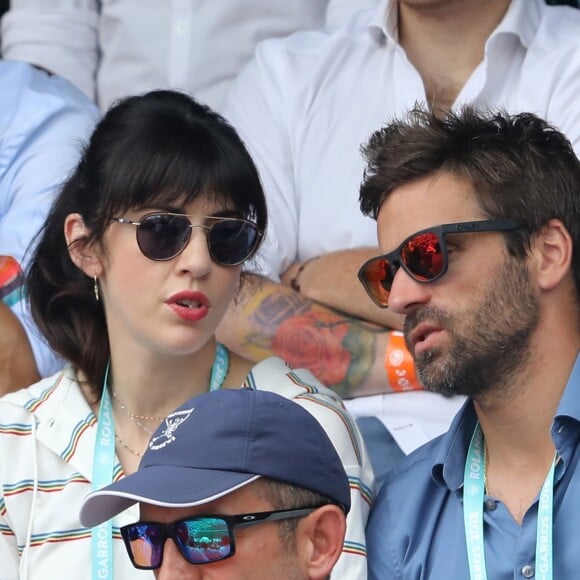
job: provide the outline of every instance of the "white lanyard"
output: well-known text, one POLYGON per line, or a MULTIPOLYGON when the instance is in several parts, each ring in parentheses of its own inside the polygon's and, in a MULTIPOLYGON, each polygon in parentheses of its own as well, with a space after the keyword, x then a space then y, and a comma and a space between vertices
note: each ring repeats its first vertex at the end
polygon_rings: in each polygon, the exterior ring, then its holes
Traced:
MULTIPOLYGON (((483 517, 485 468, 483 446, 483 434, 478 422, 474 431, 468 451, 465 465, 463 497, 464 503, 464 522, 470 574, 470 580, 487 580, 483 528, 483 517)), ((552 580, 553 575, 552 566, 553 561, 552 552, 553 492, 555 465, 554 460, 541 490, 539 498, 537 530, 536 537, 535 578, 539 580, 552 580)))
MULTIPOLYGON (((92 489, 96 490, 110 484, 113 480, 113 474, 115 463, 115 428, 113 418, 111 401, 108 389, 108 381, 109 365, 107 365, 104 379, 97 425, 97 432, 94 455, 92 489)), ((113 580, 112 519, 92 528, 92 580, 113 580)), ((227 350, 222 344, 217 343, 216 354, 212 367, 210 382, 210 391, 216 391, 222 387, 228 372, 229 364, 229 354, 227 350)))

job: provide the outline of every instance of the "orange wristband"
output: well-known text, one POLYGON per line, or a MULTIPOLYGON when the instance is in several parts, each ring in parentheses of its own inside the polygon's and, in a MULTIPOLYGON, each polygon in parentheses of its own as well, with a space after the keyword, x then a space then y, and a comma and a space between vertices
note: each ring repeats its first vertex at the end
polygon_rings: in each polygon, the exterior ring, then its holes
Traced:
POLYGON ((413 359, 405 344, 403 333, 398 331, 392 331, 390 337, 386 351, 385 361, 384 365, 387 372, 387 377, 389 384, 394 392, 401 392, 415 390, 422 390, 423 388, 417 376, 413 359))

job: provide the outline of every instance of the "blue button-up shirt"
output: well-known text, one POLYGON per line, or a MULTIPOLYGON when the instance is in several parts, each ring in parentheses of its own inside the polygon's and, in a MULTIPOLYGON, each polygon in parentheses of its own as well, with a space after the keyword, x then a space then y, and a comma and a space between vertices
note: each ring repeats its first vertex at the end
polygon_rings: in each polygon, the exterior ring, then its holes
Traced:
MULTIPOLYGON (((477 420, 473 404, 469 400, 456 417, 447 433, 422 447, 402 461, 398 469, 388 478, 373 507, 367 529, 369 579, 380 580, 406 579, 469 580, 469 571, 463 517, 463 480, 467 451, 477 420)), ((552 425, 552 437, 560 459, 556 465, 554 489, 553 535, 554 580, 571 580, 580 577, 580 470, 578 466, 580 429, 580 355, 572 371, 552 425)), ((486 495, 484 507, 484 536, 487 573, 490 580, 514 580, 534 577, 535 572, 535 554, 538 501, 533 502, 519 526, 501 502, 486 495)))
MULTIPOLYGON (((57 191, 78 160, 85 140, 91 133, 99 112, 95 105, 68 81, 45 73, 25 63, 0 60, 0 255, 13 257, 24 270, 31 254, 29 246, 42 225, 57 191)), ((0 296, 15 312, 27 332, 41 375, 52 374, 62 364, 50 350, 35 328, 18 288, 13 280, 10 286, 0 288, 0 296)))

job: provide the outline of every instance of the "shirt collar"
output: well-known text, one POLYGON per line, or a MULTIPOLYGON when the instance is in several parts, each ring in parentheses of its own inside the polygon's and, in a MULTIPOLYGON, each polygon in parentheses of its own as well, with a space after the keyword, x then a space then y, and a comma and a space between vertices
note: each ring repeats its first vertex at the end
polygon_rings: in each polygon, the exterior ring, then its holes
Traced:
POLYGON ((533 41, 542 16, 541 11, 542 7, 539 3, 545 0, 512 0, 507 12, 503 19, 490 36, 488 42, 500 35, 509 35, 516 36, 527 50, 533 41))
POLYGON ((453 420, 448 431, 442 437, 432 464, 432 477, 437 483, 454 491, 458 490, 463 484, 465 462, 470 441, 477 422, 477 418, 472 401, 468 399, 453 420))
POLYGON ((379 43, 390 42, 388 43, 398 44, 397 0, 381 0, 376 9, 369 24, 369 31, 372 37, 379 43))
POLYGON ((555 419, 556 422, 563 417, 568 417, 580 423, 580 353, 576 359, 567 383, 565 390, 559 403, 555 419))
MULTIPOLYGON (((541 11, 543 7, 540 3, 545 0, 512 0, 507 12, 502 21, 489 37, 488 42, 498 35, 504 34, 517 36, 524 47, 528 49, 534 38, 542 17, 541 11)), ((380 43, 386 41, 394 44, 398 43, 398 19, 397 0, 381 0, 378 5, 369 24, 369 30, 374 39, 380 43)))
MULTIPOLYGON (((468 449, 477 421, 475 410, 471 400, 467 400, 452 422, 450 428, 442 437, 432 464, 431 472, 433 478, 439 485, 448 487, 452 491, 458 491, 463 484, 465 463, 468 449)), ((576 359, 557 410, 552 431, 557 430, 563 419, 570 419, 580 424, 580 353, 576 359)))
POLYGON ((76 471, 82 474, 88 481, 92 481, 92 462, 96 430, 96 419, 77 382, 74 370, 69 366, 54 377, 54 384, 38 399, 29 402, 27 406, 30 412, 34 413, 34 419, 37 423, 36 439, 66 462, 76 471))

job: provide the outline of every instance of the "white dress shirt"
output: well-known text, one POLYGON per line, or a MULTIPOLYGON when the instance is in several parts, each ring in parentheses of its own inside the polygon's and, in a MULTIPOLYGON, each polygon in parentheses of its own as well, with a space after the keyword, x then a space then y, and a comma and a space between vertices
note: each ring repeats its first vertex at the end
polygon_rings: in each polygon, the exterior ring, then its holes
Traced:
MULTIPOLYGON (((261 273, 276 281, 292 263, 342 249, 377 245, 377 223, 360 213, 359 191, 364 165, 359 146, 392 117, 402 115, 417 102, 427 101, 423 81, 398 42, 396 1, 383 0, 378 8, 357 14, 346 26, 334 32, 302 32, 282 40, 267 40, 258 47, 255 59, 241 72, 226 100, 224 113, 243 137, 258 166, 268 199, 269 220, 268 235, 261 251, 261 273)), ((529 111, 547 119, 566 134, 580 154, 580 10, 567 7, 548 7, 543 0, 513 0, 508 12, 486 42, 484 59, 467 81, 456 99, 454 109, 466 103, 505 108, 513 112, 529 111)), ((381 418, 406 452, 445 430, 462 400, 447 400, 427 392, 408 392, 382 398, 366 397, 349 407, 357 415, 382 413, 381 418), (443 408, 433 413, 434 403, 443 408)))
POLYGON ((52 0, 11 0, 11 7, 2 21, 2 50, 5 59, 28 61, 41 66, 70 80, 105 109, 116 99, 131 93, 139 93, 158 88, 172 88, 184 90, 202 102, 219 109, 230 82, 253 55, 256 43, 266 38, 285 36, 297 30, 336 26, 355 10, 377 4, 377 0, 52 0))

